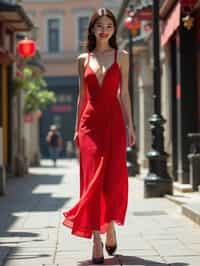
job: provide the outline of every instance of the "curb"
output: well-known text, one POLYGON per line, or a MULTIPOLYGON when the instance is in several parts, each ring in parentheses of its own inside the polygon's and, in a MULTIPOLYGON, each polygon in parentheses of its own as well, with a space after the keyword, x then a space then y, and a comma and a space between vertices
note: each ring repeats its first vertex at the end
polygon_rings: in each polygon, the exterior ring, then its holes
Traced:
POLYGON ((200 210, 196 210, 195 208, 195 204, 194 206, 187 204, 185 206, 184 204, 181 208, 181 210, 182 214, 183 214, 189 218, 197 224, 200 225, 200 210))
POLYGON ((199 200, 197 200, 192 203, 193 202, 188 203, 184 201, 182 200, 184 199, 178 199, 173 196, 169 195, 165 195, 165 199, 166 198, 172 202, 180 206, 181 210, 181 213, 186 216, 186 217, 190 219, 197 224, 200 225, 200 209, 199 200))

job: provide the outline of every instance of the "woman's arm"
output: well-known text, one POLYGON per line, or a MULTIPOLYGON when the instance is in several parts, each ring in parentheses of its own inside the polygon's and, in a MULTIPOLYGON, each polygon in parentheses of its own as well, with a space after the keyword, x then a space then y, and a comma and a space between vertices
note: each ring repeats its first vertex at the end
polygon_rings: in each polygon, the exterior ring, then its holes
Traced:
POLYGON ((84 84, 83 78, 84 72, 84 63, 86 58, 86 54, 83 54, 78 57, 78 66, 79 84, 79 90, 77 102, 76 123, 75 121, 75 133, 78 133, 78 129, 79 125, 80 117, 84 108, 86 101, 85 97, 84 84))
POLYGON ((131 145, 135 144, 135 134, 134 130, 132 114, 131 109, 131 103, 128 88, 128 83, 129 63, 129 59, 128 54, 126 51, 122 51, 119 56, 119 61, 121 72, 121 77, 120 96, 120 101, 122 109, 124 115, 124 119, 126 124, 126 127, 128 127, 128 131, 129 145, 131 145))

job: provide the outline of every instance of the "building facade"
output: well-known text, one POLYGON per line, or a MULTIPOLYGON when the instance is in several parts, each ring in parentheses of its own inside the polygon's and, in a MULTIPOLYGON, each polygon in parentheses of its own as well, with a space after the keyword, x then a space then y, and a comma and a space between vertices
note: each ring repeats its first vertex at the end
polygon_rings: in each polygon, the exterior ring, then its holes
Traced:
MULTIPOLYGON (((83 1, 79 0, 70 1, 66 0, 51 1, 53 0, 24 0, 24 7, 38 28, 36 32, 37 36, 37 44, 40 50, 45 66, 45 78, 49 88, 55 92, 57 100, 57 102, 45 110, 42 115, 40 129, 40 139, 41 153, 42 157, 48 157, 48 152, 45 140, 48 129, 51 124, 55 124, 58 128, 62 136, 66 146, 72 142, 74 131, 77 98, 78 92, 77 58, 80 53, 84 51, 84 47, 86 35, 86 31, 90 17, 95 10, 101 7, 106 7, 111 9, 116 15, 122 2, 121 0, 114 0, 110 1, 102 0, 94 0, 96 1, 87 0, 83 1)), ((64 148, 62 155, 66 156, 64 148)))
POLYGON ((6 178, 8 174, 12 172, 13 162, 13 155, 15 152, 15 145, 12 144, 17 140, 12 136, 13 124, 13 112, 17 113, 13 104, 13 100, 12 81, 15 74, 16 52, 16 33, 22 31, 29 31, 33 28, 33 24, 26 14, 24 10, 21 6, 16 4, 15 1, 0 1, 0 194, 4 194, 6 186, 6 178))
POLYGON ((161 45, 163 48, 168 59, 165 63, 164 68, 168 71, 169 75, 164 79, 169 78, 168 95, 170 100, 168 105, 170 105, 170 115, 168 118, 170 122, 171 139, 172 147, 172 172, 175 180, 180 184, 190 184, 190 171, 188 155, 190 152, 190 141, 188 135, 190 133, 196 133, 200 131, 199 116, 200 96, 199 71, 199 50, 200 32, 199 28, 200 18, 200 1, 195 0, 191 1, 181 0, 183 1, 164 1, 160 9, 160 14, 162 26, 161 45))
MULTIPOLYGON (((174 185, 181 189, 192 190, 190 176, 191 171, 188 156, 190 152, 190 141, 188 137, 189 133, 199 133, 199 105, 200 107, 199 96, 199 39, 200 1, 196 0, 189 1, 185 0, 165 0, 160 2, 160 57, 161 67, 161 112, 166 121, 164 127, 165 151, 169 154, 168 161, 168 170, 174 181, 174 185)), ((133 37, 133 52, 135 51, 134 63, 140 65, 135 68, 135 99, 140 105, 134 107, 137 118, 138 135, 138 144, 139 162, 144 168, 148 167, 146 156, 151 142, 150 127, 147 119, 152 115, 153 99, 153 91, 152 86, 153 74, 152 70, 153 62, 152 35, 151 33, 152 29, 151 21, 142 20, 139 36, 133 37), (143 36, 144 23, 147 23, 146 34, 143 36)), ((132 5, 136 16, 142 10, 149 4, 153 4, 152 1, 141 0, 137 1, 126 1, 126 6, 132 5)), ((119 22, 121 29, 122 45, 126 44, 123 28, 123 20, 121 15, 119 22)), ((125 14, 125 6, 121 13, 125 14)))

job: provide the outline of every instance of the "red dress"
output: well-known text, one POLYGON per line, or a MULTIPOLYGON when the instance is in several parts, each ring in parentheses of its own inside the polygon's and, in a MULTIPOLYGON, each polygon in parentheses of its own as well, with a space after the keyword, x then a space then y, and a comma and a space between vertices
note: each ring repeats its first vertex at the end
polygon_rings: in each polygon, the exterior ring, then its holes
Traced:
POLYGON ((120 84, 120 79, 121 75, 119 66, 116 60, 117 56, 117 50, 115 50, 115 55, 113 64, 109 67, 104 76, 102 84, 100 84, 95 73, 89 65, 90 53, 88 59, 84 74, 84 89, 86 90, 87 100, 85 107, 80 117, 79 128, 80 170, 80 199, 74 207, 63 213, 64 217, 63 225, 72 228, 72 234, 82 237, 91 238, 93 231, 100 231, 100 233, 105 233, 109 222, 113 220, 120 225, 124 224, 125 216, 127 207, 128 193, 128 173, 126 165, 126 132, 121 107, 117 98, 117 94, 120 84))

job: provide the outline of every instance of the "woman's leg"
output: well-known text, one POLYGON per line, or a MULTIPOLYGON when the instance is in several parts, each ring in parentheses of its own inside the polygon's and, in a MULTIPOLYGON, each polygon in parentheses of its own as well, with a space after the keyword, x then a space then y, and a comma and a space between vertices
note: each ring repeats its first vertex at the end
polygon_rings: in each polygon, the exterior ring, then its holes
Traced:
POLYGON ((97 231, 93 231, 93 257, 95 258, 99 258, 103 257, 103 251, 102 240, 99 232, 97 231))
POLYGON ((117 244, 116 241, 117 241, 116 239, 116 235, 115 230, 114 223, 115 222, 111 221, 108 226, 106 234, 106 244, 107 246, 111 246, 111 247, 116 245, 117 244))

